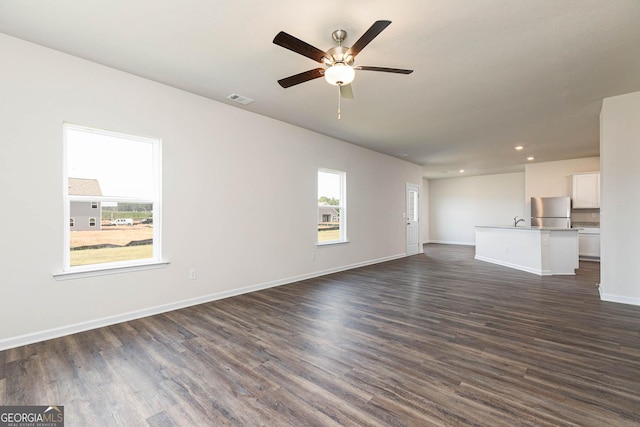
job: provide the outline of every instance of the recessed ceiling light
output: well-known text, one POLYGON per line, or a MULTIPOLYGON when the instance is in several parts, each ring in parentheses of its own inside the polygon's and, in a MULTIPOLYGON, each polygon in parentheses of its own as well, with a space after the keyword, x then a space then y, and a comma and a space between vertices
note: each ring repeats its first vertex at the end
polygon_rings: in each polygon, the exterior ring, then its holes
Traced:
POLYGON ((466 171, 464 169, 460 169, 459 172, 459 173, 463 173, 466 171))
POLYGON ((524 148, 525 147, 520 145, 515 147, 514 146, 515 150, 523 150, 524 148))
POLYGON ((532 156, 525 158, 529 161, 532 161, 536 158, 532 156))
POLYGON ((406 153, 398 153, 397 156, 400 157, 407 157, 410 156, 406 153))

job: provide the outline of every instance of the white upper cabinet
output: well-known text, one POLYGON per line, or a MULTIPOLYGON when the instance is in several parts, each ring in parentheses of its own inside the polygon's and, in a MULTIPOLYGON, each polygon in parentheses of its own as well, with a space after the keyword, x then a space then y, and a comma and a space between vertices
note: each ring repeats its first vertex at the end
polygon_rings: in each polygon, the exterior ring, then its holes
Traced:
POLYGON ((600 208, 600 172, 595 172, 593 173, 573 174, 573 194, 572 207, 575 209, 587 209, 600 208))

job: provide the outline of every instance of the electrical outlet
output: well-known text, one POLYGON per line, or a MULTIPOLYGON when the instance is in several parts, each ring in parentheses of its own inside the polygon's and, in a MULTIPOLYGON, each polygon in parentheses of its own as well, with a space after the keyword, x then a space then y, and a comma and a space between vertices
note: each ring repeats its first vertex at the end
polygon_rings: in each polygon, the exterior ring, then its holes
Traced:
POLYGON ((197 273, 196 269, 193 269, 189 270, 188 278, 191 280, 195 280, 197 277, 197 273))
POLYGON ((548 239, 543 239, 542 242, 543 246, 548 246, 548 239))

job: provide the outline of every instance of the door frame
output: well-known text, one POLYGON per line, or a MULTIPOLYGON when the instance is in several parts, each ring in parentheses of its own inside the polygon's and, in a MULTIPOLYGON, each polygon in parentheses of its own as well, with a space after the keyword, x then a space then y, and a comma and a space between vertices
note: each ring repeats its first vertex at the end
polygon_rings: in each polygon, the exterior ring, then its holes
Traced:
POLYGON ((420 242, 420 192, 421 188, 419 184, 406 183, 405 190, 405 209, 404 213, 405 227, 405 248, 407 256, 411 255, 415 255, 423 252, 420 242), (410 200, 410 191, 413 192, 415 191, 416 197, 414 208, 415 212, 415 221, 410 221, 411 216, 409 212, 410 206, 409 204, 410 200), (410 229, 413 224, 415 226, 415 230, 410 229))

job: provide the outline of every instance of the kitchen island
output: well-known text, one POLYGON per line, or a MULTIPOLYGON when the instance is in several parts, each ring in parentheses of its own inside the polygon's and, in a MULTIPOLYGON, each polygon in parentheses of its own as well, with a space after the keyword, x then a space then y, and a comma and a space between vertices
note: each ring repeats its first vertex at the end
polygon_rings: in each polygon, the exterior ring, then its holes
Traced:
POLYGON ((484 226, 476 226, 476 252, 475 259, 508 267, 540 275, 573 275, 579 266, 579 248, 578 229, 570 228, 542 227, 484 226))

